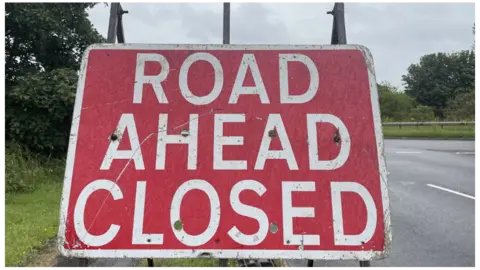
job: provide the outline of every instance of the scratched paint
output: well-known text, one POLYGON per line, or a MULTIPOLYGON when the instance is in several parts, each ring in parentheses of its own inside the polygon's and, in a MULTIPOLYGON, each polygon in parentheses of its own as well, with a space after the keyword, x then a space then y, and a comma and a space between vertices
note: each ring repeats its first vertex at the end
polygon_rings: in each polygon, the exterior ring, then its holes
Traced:
POLYGON ((65 255, 83 257, 178 257, 265 258, 354 259, 365 260, 386 257, 391 245, 390 212, 377 91, 372 55, 362 46, 164 45, 96 45, 89 48, 83 58, 73 119, 62 200, 59 235, 59 249, 65 255), (79 195, 90 183, 92 189, 83 209, 76 210, 79 195), (139 54, 157 54, 159 62, 138 64, 139 54), (248 179, 254 180, 232 198, 233 186, 248 179), (307 115, 328 115, 325 121, 309 122, 307 115), (121 116, 128 113, 133 115, 128 125, 119 125, 121 116), (334 192, 350 191, 332 200, 334 192), (95 185, 97 179, 108 179, 103 185, 95 185), (111 141, 112 130, 121 140, 111 141), (285 194, 286 183, 291 183, 291 192, 285 194), (76 229, 80 220, 86 230, 76 229), (375 218, 373 226, 369 221, 372 212, 375 218), (186 189, 175 199, 183 184, 186 189), (278 232, 269 232, 274 223, 278 232), (106 159, 109 166, 100 169, 106 159), (363 189, 354 188, 353 183, 360 185, 363 189), (335 182, 342 188, 335 191, 335 182), (138 75, 139 65, 143 74, 138 75), (142 194, 138 187, 145 187, 142 194), (109 194, 118 189, 117 195, 109 194))

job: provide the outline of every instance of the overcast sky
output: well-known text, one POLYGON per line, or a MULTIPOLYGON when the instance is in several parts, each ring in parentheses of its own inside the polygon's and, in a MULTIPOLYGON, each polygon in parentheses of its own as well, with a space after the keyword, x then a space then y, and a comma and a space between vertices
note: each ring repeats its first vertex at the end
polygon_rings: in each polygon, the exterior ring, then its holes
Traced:
MULTIPOLYGON (((403 89, 401 78, 410 64, 417 62, 422 55, 438 52, 451 52, 470 48, 474 41, 472 29, 475 20, 474 16, 475 8, 474 3, 431 3, 427 4, 411 3, 373 3, 369 4, 345 3, 347 43, 363 45, 369 48, 373 55, 378 82, 387 81, 403 89)), ((257 3, 231 3, 231 43, 252 44, 329 44, 331 36, 332 16, 325 13, 333 8, 333 3, 257 3)), ((193 4, 153 3, 122 3, 122 7, 130 12, 123 17, 125 37, 128 43, 222 43, 222 3, 193 4)), ((109 7, 100 4, 90 11, 90 19, 100 33, 106 37, 108 27, 109 7)))

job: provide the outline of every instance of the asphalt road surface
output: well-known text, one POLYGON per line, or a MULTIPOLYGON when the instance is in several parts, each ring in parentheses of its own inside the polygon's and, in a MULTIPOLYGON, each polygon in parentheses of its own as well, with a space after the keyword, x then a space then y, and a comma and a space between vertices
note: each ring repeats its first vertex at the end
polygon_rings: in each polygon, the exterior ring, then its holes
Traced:
MULTIPOLYGON (((388 179, 392 224, 392 249, 389 257, 383 260, 373 261, 370 266, 475 266, 475 184, 474 180, 475 170, 474 164, 475 154, 474 141, 401 140, 385 140, 385 147, 386 160, 389 173, 388 179)), ((348 261, 315 261, 313 266, 358 266, 358 262, 348 261)), ((287 260, 288 266, 306 266, 306 260, 287 260)))
MULTIPOLYGON (((474 164, 475 154, 474 141, 401 140, 385 140, 385 146, 386 162, 388 171, 389 191, 392 219, 392 232, 393 238, 391 254, 387 259, 372 262, 371 266, 475 266, 475 185, 474 181, 475 169, 474 164)), ((137 264, 137 260, 125 259, 116 260, 107 259, 93 260, 91 266, 128 266, 137 264)), ((358 262, 348 261, 315 261, 313 266, 358 266, 358 262)), ((288 260, 287 265, 292 266, 306 266, 306 260, 288 260)), ((65 260, 57 266, 73 266, 76 262, 65 260)))

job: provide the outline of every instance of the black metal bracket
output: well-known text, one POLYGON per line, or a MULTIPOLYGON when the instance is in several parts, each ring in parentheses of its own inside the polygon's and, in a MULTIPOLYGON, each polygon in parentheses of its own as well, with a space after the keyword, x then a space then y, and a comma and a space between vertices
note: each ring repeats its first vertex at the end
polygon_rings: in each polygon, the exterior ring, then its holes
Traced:
POLYGON ((147 261, 148 267, 154 267, 154 262, 152 258, 148 258, 147 261))
POLYGON ((360 267, 370 267, 370 261, 360 261, 360 267))
POLYGON ((344 3, 335 3, 332 11, 327 12, 327 14, 329 14, 333 15, 333 22, 331 40, 331 44, 347 44, 346 33, 345 23, 344 8, 344 3))
POLYGON ((107 37, 107 42, 110 43, 114 43, 118 40, 118 43, 125 43, 125 38, 124 34, 122 17, 124 13, 125 14, 129 12, 125 10, 124 11, 120 3, 111 3, 110 14, 109 25, 107 37))

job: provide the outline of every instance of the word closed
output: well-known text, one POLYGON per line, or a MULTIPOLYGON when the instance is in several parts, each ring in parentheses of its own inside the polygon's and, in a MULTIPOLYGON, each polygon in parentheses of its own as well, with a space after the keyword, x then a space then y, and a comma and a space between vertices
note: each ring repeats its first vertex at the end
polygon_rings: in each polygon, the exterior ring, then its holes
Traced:
POLYGON ((63 255, 79 257, 191 257, 246 258, 371 259, 385 257, 391 241, 386 172, 383 155, 383 142, 375 77, 369 52, 363 47, 346 45, 334 46, 143 45, 94 45, 88 49, 83 58, 74 111, 61 208, 59 247, 63 255))

